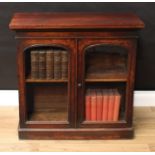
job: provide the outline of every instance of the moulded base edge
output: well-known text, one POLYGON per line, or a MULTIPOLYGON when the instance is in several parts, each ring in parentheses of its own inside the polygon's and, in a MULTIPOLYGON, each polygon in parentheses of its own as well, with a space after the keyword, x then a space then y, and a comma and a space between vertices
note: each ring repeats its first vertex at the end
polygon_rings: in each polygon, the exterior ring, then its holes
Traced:
POLYGON ((83 129, 76 128, 58 129, 45 129, 19 128, 18 132, 19 134, 19 138, 22 139, 36 139, 41 140, 50 139, 65 140, 69 140, 78 139, 76 140, 82 139, 86 139, 90 140, 97 139, 129 139, 133 138, 134 134, 133 128, 95 128, 88 129, 81 128, 83 129))

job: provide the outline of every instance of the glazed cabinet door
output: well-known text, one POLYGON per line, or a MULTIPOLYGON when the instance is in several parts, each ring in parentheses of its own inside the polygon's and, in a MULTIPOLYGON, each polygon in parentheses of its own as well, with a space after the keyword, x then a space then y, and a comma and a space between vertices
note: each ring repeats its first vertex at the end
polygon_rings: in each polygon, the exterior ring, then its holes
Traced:
POLYGON ((83 128, 111 128, 128 127, 132 125, 133 99, 133 94, 134 74, 135 68, 136 46, 136 38, 124 39, 104 39, 100 38, 98 39, 83 39, 79 40, 78 45, 78 81, 78 104, 77 102, 78 110, 78 127, 83 128))
POLYGON ((37 127, 46 128, 69 128, 75 126, 75 106, 74 99, 75 93, 74 89, 75 79, 74 77, 76 56, 75 55, 75 41, 71 39, 51 39, 47 38, 41 39, 24 39, 18 40, 18 64, 19 86, 20 108, 20 126, 24 127, 33 128, 39 128, 37 127))

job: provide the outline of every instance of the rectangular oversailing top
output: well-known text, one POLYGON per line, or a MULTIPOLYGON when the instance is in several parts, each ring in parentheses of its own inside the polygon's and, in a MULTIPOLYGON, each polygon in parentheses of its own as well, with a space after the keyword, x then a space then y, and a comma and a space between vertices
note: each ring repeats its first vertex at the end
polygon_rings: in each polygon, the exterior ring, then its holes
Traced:
POLYGON ((54 12, 56 13, 18 13, 14 14, 9 26, 11 30, 22 30, 41 29, 39 30, 48 29, 140 29, 144 27, 144 23, 141 21, 139 17, 134 14, 130 13, 71 13, 73 12, 67 13, 60 13, 54 12))

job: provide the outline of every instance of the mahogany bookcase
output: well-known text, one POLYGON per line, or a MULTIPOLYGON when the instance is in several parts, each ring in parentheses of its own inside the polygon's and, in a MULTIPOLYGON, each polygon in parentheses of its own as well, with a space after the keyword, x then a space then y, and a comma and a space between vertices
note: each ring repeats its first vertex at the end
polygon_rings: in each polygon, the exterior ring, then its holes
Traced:
POLYGON ((9 26, 11 30, 16 31, 17 49, 17 61, 18 69, 19 91, 19 128, 18 130, 20 139, 116 139, 133 138, 134 133, 133 126, 133 97, 135 70, 137 45, 138 34, 140 29, 144 28, 144 23, 135 14, 129 13, 46 13, 15 13, 9 26), (30 52, 33 48, 38 50, 41 48, 55 48, 67 50, 68 54, 68 79, 64 80, 46 79, 31 79, 30 56, 30 52), (121 95, 121 101, 118 121, 85 121, 85 102, 86 90, 91 88, 96 89, 102 89, 106 88, 113 89, 117 89, 121 95))

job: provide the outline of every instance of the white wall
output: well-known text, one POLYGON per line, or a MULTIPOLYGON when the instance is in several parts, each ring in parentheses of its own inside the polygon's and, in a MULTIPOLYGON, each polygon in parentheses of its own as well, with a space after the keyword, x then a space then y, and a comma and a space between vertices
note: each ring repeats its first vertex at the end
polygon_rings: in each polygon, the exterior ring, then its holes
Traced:
MULTIPOLYGON (((134 106, 155 106, 155 91, 135 91, 134 94, 134 106)), ((0 90, 0 106, 18 106, 18 90, 0 90)))

